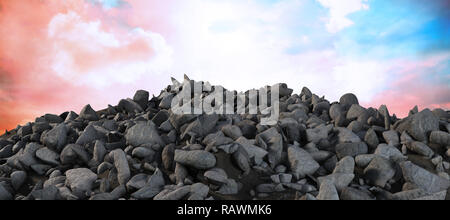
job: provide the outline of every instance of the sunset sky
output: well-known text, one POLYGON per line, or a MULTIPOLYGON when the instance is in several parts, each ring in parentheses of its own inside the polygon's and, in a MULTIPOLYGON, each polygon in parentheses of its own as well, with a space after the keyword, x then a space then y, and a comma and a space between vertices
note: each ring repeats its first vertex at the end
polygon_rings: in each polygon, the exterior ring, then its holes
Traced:
POLYGON ((116 105, 121 98, 132 97, 136 89, 145 89, 156 95, 169 84, 171 75, 181 80, 184 73, 196 80, 201 80, 230 89, 242 91, 284 81, 298 93, 304 85, 320 96, 324 95, 330 101, 339 100, 340 95, 350 92, 355 93, 364 107, 377 107, 386 103, 390 112, 403 118, 412 107, 450 109, 450 1, 446 0, 214 0, 0 0, 0 132, 14 128, 46 113, 58 114, 70 110, 78 112, 88 102, 97 110, 103 109, 109 104, 116 105))

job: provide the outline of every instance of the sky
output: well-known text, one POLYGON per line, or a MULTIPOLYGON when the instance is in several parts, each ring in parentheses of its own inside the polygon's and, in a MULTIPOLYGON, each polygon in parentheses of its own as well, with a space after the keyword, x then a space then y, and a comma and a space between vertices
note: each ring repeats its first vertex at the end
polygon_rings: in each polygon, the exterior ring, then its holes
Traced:
POLYGON ((430 108, 450 109, 450 1, 444 0, 423 1, 417 0, 163 0, 0 0, 0 130, 12 129, 47 113, 59 114, 71 110, 79 112, 84 105, 90 104, 97 110, 104 109, 109 104, 116 105, 121 98, 132 97, 136 90, 145 89, 156 95, 169 84, 172 76, 182 81, 184 73, 196 80, 208 81, 214 85, 222 85, 228 89, 243 91, 284 82, 298 94, 305 85, 315 93, 331 101, 338 101, 341 95, 350 92, 356 94, 363 106, 376 108, 385 103, 390 112, 404 118, 416 104, 421 109, 430 108))

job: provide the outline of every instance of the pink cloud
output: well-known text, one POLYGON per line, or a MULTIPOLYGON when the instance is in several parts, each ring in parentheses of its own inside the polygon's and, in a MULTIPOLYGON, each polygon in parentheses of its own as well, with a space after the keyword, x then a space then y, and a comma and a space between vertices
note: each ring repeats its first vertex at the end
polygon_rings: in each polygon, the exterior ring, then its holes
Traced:
POLYGON ((147 86, 142 82, 129 86, 122 86, 121 82, 141 81, 149 71, 163 69, 170 53, 164 38, 169 35, 170 25, 161 15, 171 7, 167 1, 130 0, 124 9, 106 9, 86 1, 49 1, 31 0, 26 2, 18 1, 0 0, 0 79, 0 130, 15 128, 17 124, 21 124, 45 113, 60 113, 67 110, 79 111, 83 105, 90 103, 98 109, 106 107, 109 103, 114 104, 125 94, 129 94, 130 87, 147 86), (146 13, 152 14, 139 21, 138 16, 146 13), (102 85, 95 81, 108 83, 102 85))

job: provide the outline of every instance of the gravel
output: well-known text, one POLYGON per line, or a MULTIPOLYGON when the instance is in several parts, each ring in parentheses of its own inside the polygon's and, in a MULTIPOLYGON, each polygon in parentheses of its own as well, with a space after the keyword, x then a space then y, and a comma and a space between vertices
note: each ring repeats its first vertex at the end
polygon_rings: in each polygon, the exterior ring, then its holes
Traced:
MULTIPOLYGON (((401 200, 442 200, 448 198, 450 166, 450 112, 440 109, 413 109, 407 118, 400 119, 390 114, 387 106, 382 105, 378 108, 366 108, 360 105, 357 97, 349 92, 335 102, 331 102, 305 88, 297 95, 284 84, 280 84, 280 117, 277 124, 265 125, 261 123, 265 116, 260 111, 257 115, 247 113, 241 114, 176 114, 171 108, 172 101, 178 96, 183 85, 209 85, 203 90, 195 94, 206 99, 218 88, 203 82, 196 82, 186 77, 182 83, 172 79, 173 84, 165 88, 159 96, 151 97, 149 92, 140 89, 132 98, 125 98, 101 111, 96 111, 87 104, 80 113, 68 112, 60 115, 46 114, 0 137, 0 200, 202 200, 298 199, 303 200, 371 200, 378 199, 401 200)), ((216 107, 226 105, 219 99, 214 101, 216 107)), ((259 90, 247 91, 247 99, 259 90)), ((239 94, 225 90, 227 94, 239 94)), ((248 110, 249 102, 244 102, 248 110)))

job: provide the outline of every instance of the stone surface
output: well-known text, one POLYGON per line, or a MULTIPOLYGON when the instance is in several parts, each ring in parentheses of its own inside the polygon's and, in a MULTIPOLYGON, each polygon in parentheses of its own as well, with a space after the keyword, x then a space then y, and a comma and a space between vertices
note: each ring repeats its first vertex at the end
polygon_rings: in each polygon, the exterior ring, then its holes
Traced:
POLYGON ((175 150, 174 159, 177 162, 184 165, 193 167, 199 169, 208 169, 214 167, 216 163, 216 159, 214 155, 208 152, 201 150, 186 151, 180 150, 175 150))
POLYGON ((65 176, 66 174, 66 185, 70 188, 74 195, 81 199, 86 198, 90 193, 93 187, 95 180, 97 180, 97 175, 90 170, 85 168, 77 168, 79 169, 74 169, 66 171, 65 176))
POLYGON ((446 190, 450 187, 450 181, 446 179, 436 175, 416 165, 409 161, 407 161, 400 164, 405 180, 414 184, 418 187, 430 193, 434 193, 446 190))
POLYGON ((291 170, 292 170, 293 174, 297 179, 302 178, 306 175, 310 175, 315 173, 319 168, 320 166, 312 157, 308 152, 297 146, 290 146, 288 149, 288 158, 291 170))

